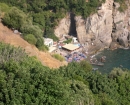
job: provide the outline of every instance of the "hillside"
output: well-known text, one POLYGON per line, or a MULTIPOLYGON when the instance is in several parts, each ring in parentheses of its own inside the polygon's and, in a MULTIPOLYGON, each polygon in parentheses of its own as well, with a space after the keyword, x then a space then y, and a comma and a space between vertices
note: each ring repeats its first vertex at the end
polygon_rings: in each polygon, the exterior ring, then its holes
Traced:
POLYGON ((40 60, 42 64, 47 66, 51 68, 57 68, 65 64, 65 62, 61 62, 51 57, 52 56, 48 53, 43 52, 38 50, 35 46, 30 44, 20 37, 20 35, 16 34, 15 34, 9 29, 1 23, 0 24, 0 41, 2 41, 6 43, 8 43, 17 47, 19 46, 25 49, 26 53, 27 53, 31 56, 35 56, 40 60))

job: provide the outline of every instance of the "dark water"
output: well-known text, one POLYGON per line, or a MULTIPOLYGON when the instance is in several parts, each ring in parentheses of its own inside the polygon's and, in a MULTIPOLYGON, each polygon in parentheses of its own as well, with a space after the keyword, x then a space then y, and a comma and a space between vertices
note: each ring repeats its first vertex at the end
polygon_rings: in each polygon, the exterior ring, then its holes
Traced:
POLYGON ((101 54, 96 55, 96 57, 98 60, 99 62, 99 60, 102 56, 106 56, 106 61, 103 66, 94 66, 94 68, 99 68, 97 69, 103 73, 107 73, 111 72, 111 70, 115 67, 117 67, 126 68, 130 70, 130 49, 117 49, 112 51, 110 50, 105 49, 105 50, 100 53, 101 54))

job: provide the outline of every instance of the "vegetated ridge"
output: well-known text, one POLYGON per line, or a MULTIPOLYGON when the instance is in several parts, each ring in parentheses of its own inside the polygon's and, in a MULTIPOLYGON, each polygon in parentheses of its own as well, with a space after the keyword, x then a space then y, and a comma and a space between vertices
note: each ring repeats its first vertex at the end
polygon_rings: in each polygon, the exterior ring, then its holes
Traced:
POLYGON ((17 47, 19 47, 19 46, 25 49, 26 53, 27 53, 31 56, 35 56, 39 59, 37 60, 40 60, 42 64, 47 66, 51 68, 57 68, 65 64, 65 62, 61 62, 57 60, 52 57, 51 56, 50 54, 42 51, 39 51, 35 46, 30 44, 24 40, 24 39, 20 37, 20 35, 12 33, 14 32, 12 31, 5 26, 1 23, 0 24, 0 41, 7 43, 8 43, 17 47))

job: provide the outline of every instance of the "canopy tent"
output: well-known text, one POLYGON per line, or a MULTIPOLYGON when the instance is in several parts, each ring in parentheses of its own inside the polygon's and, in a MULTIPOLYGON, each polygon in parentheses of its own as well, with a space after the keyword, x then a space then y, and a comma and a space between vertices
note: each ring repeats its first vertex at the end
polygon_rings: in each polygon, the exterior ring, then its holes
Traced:
POLYGON ((61 47, 70 51, 73 51, 79 48, 79 46, 72 44, 67 44, 61 47))

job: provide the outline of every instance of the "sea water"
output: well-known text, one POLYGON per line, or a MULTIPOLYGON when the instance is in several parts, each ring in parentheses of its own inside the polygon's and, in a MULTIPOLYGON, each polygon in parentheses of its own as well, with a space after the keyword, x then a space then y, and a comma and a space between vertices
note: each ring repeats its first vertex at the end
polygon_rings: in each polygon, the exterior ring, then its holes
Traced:
POLYGON ((99 59, 103 56, 106 56, 106 58, 103 66, 97 66, 93 65, 94 68, 98 68, 99 71, 103 73, 110 73, 113 69, 114 68, 120 67, 121 68, 126 68, 130 70, 130 49, 117 49, 112 51, 112 50, 105 49, 105 50, 100 53, 99 54, 95 56, 99 62, 101 60, 99 59))

